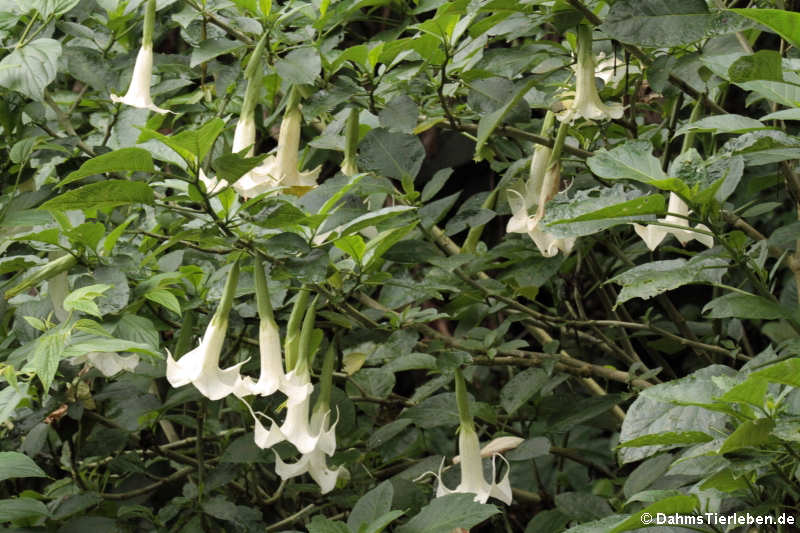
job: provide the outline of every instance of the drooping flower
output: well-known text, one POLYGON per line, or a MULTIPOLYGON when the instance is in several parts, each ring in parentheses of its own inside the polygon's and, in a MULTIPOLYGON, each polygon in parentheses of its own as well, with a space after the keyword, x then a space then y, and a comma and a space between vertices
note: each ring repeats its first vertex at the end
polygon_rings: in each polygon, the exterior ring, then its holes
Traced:
POLYGON ((111 100, 116 103, 121 103, 135 107, 147 109, 163 114, 170 111, 155 106, 151 98, 150 89, 153 61, 153 52, 152 37, 155 18, 155 0, 148 0, 145 11, 143 37, 140 49, 138 53, 128 91, 122 96, 111 94, 111 100))
POLYGON ((311 433, 317 433, 325 436, 317 441, 317 445, 309 452, 302 454, 300 459, 294 463, 285 463, 276 452, 275 454, 276 466, 274 471, 284 480, 308 473, 320 487, 322 495, 330 492, 335 486, 340 476, 345 475, 346 469, 341 466, 335 469, 330 469, 327 464, 326 456, 332 455, 336 448, 335 435, 335 423, 333 428, 327 428, 330 411, 323 411, 315 409, 310 422, 311 433))
MULTIPOLYGON (((511 233, 527 233, 534 242, 542 255, 546 257, 554 257, 560 250, 568 255, 574 245, 575 238, 559 238, 542 229, 539 224, 545 215, 545 206, 558 192, 560 185, 560 162, 553 155, 553 150, 543 145, 538 145, 534 150, 528 179, 524 184, 522 191, 509 188, 507 197, 512 216, 507 225, 506 232, 511 233)), ((542 130, 545 134, 553 124, 553 113, 548 113, 542 130)))
POLYGON ((139 364, 139 355, 134 353, 124 356, 114 352, 90 352, 85 355, 71 358, 70 361, 73 364, 81 364, 87 361, 94 367, 98 369, 104 376, 111 377, 124 370, 133 372, 139 364))
MULTIPOLYGON (((688 205, 675 193, 671 192, 669 197, 668 210, 669 214, 658 221, 664 223, 687 228, 686 230, 651 224, 644 226, 640 224, 633 224, 636 232, 644 241, 648 248, 652 251, 661 243, 667 234, 673 234, 683 247, 694 238, 709 248, 713 246, 713 236, 692 230, 687 219, 690 211, 688 205)), ((693 229, 709 231, 706 225, 699 224, 693 229)))
MULTIPOLYGON (((255 443, 262 448, 268 448, 282 441, 290 441, 303 455, 317 449, 329 455, 335 450, 335 427, 327 430, 327 413, 321 422, 314 427, 310 423, 309 416, 311 379, 309 365, 309 353, 315 318, 315 302, 307 309, 297 349, 298 353, 296 359, 291 356, 292 347, 291 342, 287 340, 287 368, 292 368, 286 378, 292 385, 291 389, 283 391, 288 396, 285 421, 280 426, 270 418, 265 416, 272 423, 268 430, 256 417, 255 424, 255 443)), ((295 309, 305 308, 296 304, 295 309)))
POLYGON ((459 451, 461 475, 461 483, 454 489, 447 488, 441 479, 441 469, 438 477, 440 478, 435 497, 439 497, 454 493, 470 493, 475 494, 475 502, 485 503, 491 496, 507 504, 511 504, 512 498, 512 492, 509 477, 510 470, 507 469, 503 479, 498 482, 494 482, 495 472, 495 454, 492 457, 492 475, 493 479, 492 483, 487 482, 484 476, 478 436, 473 427, 462 424, 459 429, 459 451))
POLYGON ((228 182, 223 179, 219 179, 215 177, 208 177, 205 173, 201 167, 198 175, 200 180, 204 185, 206 189, 208 195, 213 195, 221 191, 228 186, 228 182))
POLYGON ((347 470, 341 466, 333 470, 328 468, 326 456, 333 454, 336 448, 335 433, 335 427, 328 428, 329 419, 331 415, 330 400, 335 353, 334 344, 331 342, 326 353, 320 379, 320 393, 312 413, 309 425, 310 433, 320 435, 316 445, 311 451, 302 454, 299 460, 294 463, 285 463, 275 451, 276 473, 284 480, 298 476, 307 472, 320 487, 322 495, 334 489, 339 478, 348 475, 347 470))
POLYGON ((281 123, 276 153, 267 157, 263 163, 246 174, 234 183, 234 187, 240 195, 246 198, 257 196, 276 187, 288 187, 290 191, 301 193, 316 186, 316 181, 321 169, 321 165, 313 170, 302 172, 298 171, 298 155, 302 117, 299 105, 299 95, 296 89, 292 87, 288 100, 286 109, 281 123))
POLYGON ((589 26, 581 24, 578 28, 577 35, 578 60, 576 74, 576 88, 573 99, 562 100, 562 104, 566 108, 558 113, 559 120, 571 122, 578 118, 593 120, 620 119, 623 115, 623 107, 620 103, 604 104, 600 98, 595 83, 595 64, 592 49, 592 31, 589 26))
POLYGON ((240 380, 239 369, 243 362, 223 370, 219 368, 219 360, 228 325, 228 318, 238 279, 239 268, 238 262, 233 265, 226 281, 222 299, 218 308, 210 321, 198 347, 186 354, 176 362, 168 352, 166 377, 173 387, 178 387, 191 383, 205 396, 211 400, 218 400, 232 393, 240 380))
POLYGON ((284 371, 279 330, 272 311, 266 278, 260 256, 256 255, 254 259, 255 283, 257 304, 260 321, 259 332, 260 372, 258 380, 254 381, 249 377, 243 377, 236 385, 234 392, 238 397, 253 395, 269 396, 278 390, 284 391, 291 403, 298 404, 313 391, 313 387, 309 382, 299 379, 294 372, 288 375, 284 371))
POLYGON ((509 479, 510 468, 507 468, 505 475, 500 481, 496 483, 495 457, 500 453, 492 453, 492 482, 487 482, 484 476, 479 439, 475 430, 473 418, 469 410, 469 402, 466 390, 466 385, 461 370, 457 368, 455 381, 456 387, 456 396, 460 421, 459 430, 459 465, 461 473, 461 481, 455 489, 449 489, 440 478, 444 464, 444 459, 438 474, 433 474, 439 479, 435 497, 439 497, 454 493, 470 493, 475 495, 474 502, 485 503, 491 497, 497 498, 507 504, 512 502, 512 491, 509 479))

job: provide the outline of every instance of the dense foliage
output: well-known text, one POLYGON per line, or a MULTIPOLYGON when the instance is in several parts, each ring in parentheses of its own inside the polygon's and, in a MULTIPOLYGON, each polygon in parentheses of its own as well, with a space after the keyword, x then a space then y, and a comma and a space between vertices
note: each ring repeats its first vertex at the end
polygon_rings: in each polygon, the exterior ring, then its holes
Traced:
MULTIPOLYGON (((3 150, 0 207, 0 523, 8 531, 84 532, 307 531, 311 533, 448 533, 454 530, 596 533, 642 528, 649 516, 703 517, 707 513, 800 517, 800 401, 800 168, 800 53, 800 18, 789 1, 591 0, 0 0, 0 122, 3 150)), ((660 531, 745 531, 747 526, 706 523, 652 527, 660 531)), ((793 531, 792 525, 774 524, 759 531, 793 531)))

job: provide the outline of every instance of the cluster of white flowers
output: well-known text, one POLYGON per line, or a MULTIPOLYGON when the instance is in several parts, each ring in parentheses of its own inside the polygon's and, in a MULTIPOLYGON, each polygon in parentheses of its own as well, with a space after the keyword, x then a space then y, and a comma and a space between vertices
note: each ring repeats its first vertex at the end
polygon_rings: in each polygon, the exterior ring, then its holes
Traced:
MULTIPOLYGON (((339 476, 345 472, 343 468, 332 470, 328 468, 325 457, 333 454, 336 448, 335 425, 328 427, 331 415, 327 397, 318 402, 310 419, 309 412, 310 397, 313 390, 308 363, 308 343, 300 343, 294 365, 287 358, 288 373, 284 369, 279 331, 270 307, 265 274, 261 262, 255 260, 256 292, 260 322, 259 332, 260 372, 258 380, 240 374, 241 362, 223 370, 218 365, 226 333, 229 314, 238 279, 238 262, 230 270, 220 304, 211 320, 199 345, 176 362, 169 353, 167 360, 167 379, 172 386, 179 387, 191 383, 205 396, 211 400, 218 400, 232 394, 240 398, 247 396, 269 396, 279 391, 287 396, 286 420, 280 426, 268 417, 270 428, 266 428, 255 414, 255 443, 262 448, 269 448, 281 441, 291 442, 303 456, 295 464, 287 464, 276 454, 276 473, 284 480, 307 473, 318 483, 323 494, 333 489, 339 476)), ((302 334, 310 338, 309 328, 313 329, 314 309, 313 303, 307 312, 302 334)), ((305 310, 307 298, 302 294, 295 308, 305 310)), ((331 370, 333 353, 329 354, 331 370)), ((331 379, 330 371, 323 379, 331 379)))

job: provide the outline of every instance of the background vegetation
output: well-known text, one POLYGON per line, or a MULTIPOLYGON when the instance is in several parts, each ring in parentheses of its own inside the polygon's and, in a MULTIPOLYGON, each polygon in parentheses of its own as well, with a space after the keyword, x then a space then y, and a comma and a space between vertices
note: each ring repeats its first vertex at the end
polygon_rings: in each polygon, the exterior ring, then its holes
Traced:
MULTIPOLYGON (((800 311, 800 175, 795 167, 800 151, 800 18, 789 1, 329 0, 274 2, 267 0, 0 0, 0 106, 2 189, 0 196, 0 524, 8 531, 170 531, 448 532, 459 526, 476 531, 613 532, 641 528, 644 513, 800 515, 800 311), (517 437, 494 442, 481 464, 476 447, 500 437, 517 437), (306 465, 289 477, 284 463, 306 465)), ((703 523, 690 531, 745 531, 745 527, 703 523)), ((793 531, 793 526, 773 525, 762 531, 793 531)))

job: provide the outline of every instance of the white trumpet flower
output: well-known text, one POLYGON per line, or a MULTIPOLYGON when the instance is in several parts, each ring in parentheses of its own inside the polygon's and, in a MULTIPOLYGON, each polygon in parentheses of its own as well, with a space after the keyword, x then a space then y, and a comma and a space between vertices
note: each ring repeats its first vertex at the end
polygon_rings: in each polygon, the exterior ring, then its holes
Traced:
POLYGON ((148 109, 162 114, 170 112, 168 110, 157 107, 153 102, 150 94, 153 59, 153 51, 152 44, 147 44, 143 43, 138 53, 132 77, 128 90, 124 96, 120 96, 111 94, 110 99, 116 103, 121 103, 139 108, 148 109))
POLYGON ((579 25, 577 34, 578 60, 576 75, 576 89, 574 93, 574 98, 562 101, 565 108, 557 114, 559 120, 571 122, 578 118, 592 120, 621 119, 624 111, 620 103, 604 104, 600 98, 595 83, 595 64, 592 49, 592 29, 585 25, 579 25))
POLYGON ((299 404, 311 394, 313 387, 309 381, 303 379, 294 372, 284 374, 280 339, 278 327, 274 320, 262 318, 259 329, 260 369, 259 379, 255 381, 248 377, 243 377, 236 385, 234 392, 237 397, 252 395, 268 396, 279 390, 286 394, 288 404, 299 404))
POLYGON ((322 495, 334 489, 340 475, 346 475, 346 470, 343 466, 333 470, 327 467, 326 456, 332 454, 335 449, 335 433, 333 429, 326 430, 327 422, 330 415, 330 411, 323 413, 316 409, 311 418, 310 425, 311 432, 326 435, 324 439, 319 440, 316 447, 308 453, 304 453, 296 463, 285 463, 275 451, 275 457, 276 463, 275 472, 284 480, 308 473, 320 487, 322 495))
MULTIPOLYGON (((291 396, 287 402, 286 417, 283 424, 279 426, 271 418, 264 416, 272 423, 269 430, 255 416, 255 442, 263 450, 283 441, 287 441, 294 445, 302 455, 316 450, 331 456, 335 450, 336 445, 335 434, 335 422, 330 429, 325 429, 329 412, 325 415, 323 423, 317 425, 309 423, 309 413, 310 395, 305 394, 301 401, 292 401, 291 396)), ((306 376, 305 383, 310 384, 310 379, 306 376)), ((299 379, 297 385, 301 384, 299 379)))
POLYGON ((238 263, 235 263, 227 278, 220 305, 210 321, 198 347, 186 354, 176 362, 168 351, 166 376, 172 387, 180 387, 191 383, 205 396, 211 400, 218 400, 232 393, 241 379, 238 368, 245 362, 239 363, 223 370, 219 368, 219 360, 228 325, 228 315, 232 304, 239 273, 238 263))
MULTIPOLYGON (((302 172, 297 170, 301 123, 302 119, 298 104, 292 104, 291 97, 280 127, 277 150, 275 154, 268 156, 263 163, 246 174, 234 183, 234 187, 241 196, 248 198, 257 196, 269 190, 281 186, 303 191, 315 187, 321 169, 321 165, 313 170, 302 172)), ((241 149, 245 148, 246 134, 243 130, 241 149)))
POLYGON ((550 148, 543 146, 537 146, 532 159, 529 177, 522 193, 513 189, 508 189, 507 199, 513 216, 509 221, 505 230, 509 233, 527 233, 536 245, 542 255, 546 257, 553 257, 560 251, 568 255, 575 244, 575 238, 559 238, 542 229, 539 224, 545 215, 545 204, 557 194, 560 183, 560 164, 555 164, 547 167, 551 154, 550 148), (528 214, 535 210, 535 215, 528 214))
POLYGON ((204 184, 206 188, 207 194, 213 195, 221 191, 228 186, 228 182, 223 179, 219 179, 215 177, 208 177, 201 168, 199 171, 199 177, 200 181, 204 184))
MULTIPOLYGON (((686 230, 661 226, 654 224, 644 226, 640 224, 633 224, 636 233, 643 239, 649 250, 654 251, 667 234, 673 234, 683 247, 692 240, 697 240, 709 248, 713 246, 714 241, 712 236, 692 230, 686 217, 690 214, 689 207, 677 194, 671 191, 667 211, 675 215, 667 215, 659 222, 685 227, 686 230)), ((693 229, 709 231, 706 225, 699 224, 693 229)))
POLYGON ((473 427, 462 424, 459 431, 459 461, 461 472, 461 483, 454 489, 448 489, 441 479, 442 467, 436 476, 439 481, 437 486, 436 497, 440 497, 453 493, 470 493, 475 495, 474 502, 485 503, 491 496, 507 504, 511 504, 512 498, 512 492, 509 477, 509 470, 507 469, 505 475, 501 481, 495 482, 495 458, 499 453, 492 454, 492 483, 488 483, 484 477, 479 440, 473 427))
POLYGON ((240 378, 239 367, 244 363, 239 363, 223 370, 219 368, 219 359, 227 328, 227 320, 218 320, 216 314, 212 319, 198 347, 186 354, 177 361, 173 359, 172 355, 168 352, 166 376, 169 382, 173 387, 180 387, 192 383, 205 396, 211 400, 219 400, 232 393, 240 378))

